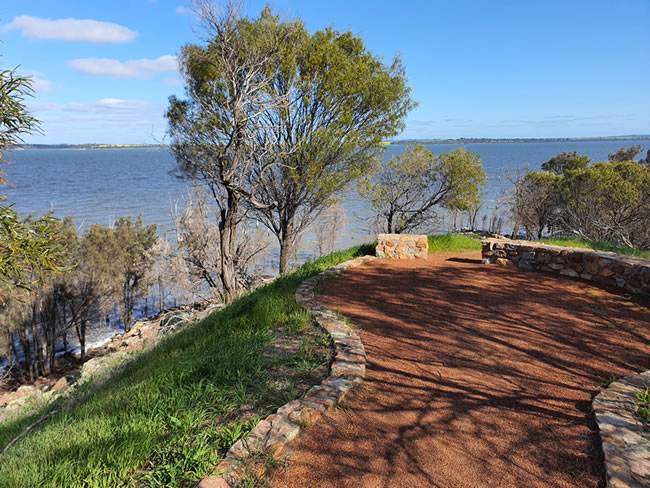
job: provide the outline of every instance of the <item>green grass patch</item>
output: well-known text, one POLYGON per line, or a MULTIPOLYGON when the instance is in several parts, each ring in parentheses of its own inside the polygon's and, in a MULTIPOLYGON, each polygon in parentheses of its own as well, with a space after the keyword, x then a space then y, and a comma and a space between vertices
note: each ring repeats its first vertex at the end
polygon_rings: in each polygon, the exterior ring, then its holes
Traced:
POLYGON ((636 395, 638 400, 637 407, 637 413, 645 423, 650 424, 650 387, 646 387, 644 392, 640 393, 636 395))
POLYGON ((473 250, 481 250, 481 242, 480 238, 460 234, 448 233, 450 234, 432 235, 428 235, 429 253, 438 252, 457 252, 473 250))
POLYGON ((599 240, 584 240, 568 238, 554 238, 552 239, 544 239, 542 242, 546 244, 589 249, 611 252, 624 255, 640 257, 650 259, 650 251, 610 243, 610 242, 599 240))
POLYGON ((239 299, 196 325, 187 328, 164 340, 151 350, 142 354, 108 383, 94 388, 90 385, 66 400, 60 399, 47 407, 20 418, 5 421, 0 426, 0 487, 124 487, 128 486, 159 487, 193 486, 216 466, 231 445, 250 430, 262 418, 295 396, 295 385, 283 386, 271 372, 279 363, 301 379, 308 378, 324 361, 306 341, 293 357, 283 359, 273 354, 265 354, 278 330, 295 334, 305 333, 311 320, 308 312, 294 302, 294 293, 300 282, 331 266, 374 251, 372 247, 360 246, 348 250, 331 254, 239 299), (35 420, 54 410, 58 411, 32 430, 5 452, 1 450, 35 420))

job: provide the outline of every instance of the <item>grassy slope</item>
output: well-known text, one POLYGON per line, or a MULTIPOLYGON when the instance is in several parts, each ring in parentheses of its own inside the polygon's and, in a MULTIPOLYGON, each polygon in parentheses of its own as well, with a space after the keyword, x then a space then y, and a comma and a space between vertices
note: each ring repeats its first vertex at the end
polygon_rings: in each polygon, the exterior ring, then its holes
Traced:
MULTIPOLYGON (((61 400, 47 408, 59 411, 0 456, 0 487, 153 486, 191 486, 214 467, 232 443, 254 426, 260 417, 265 416, 295 396, 295 391, 278 390, 268 370, 277 366, 278 358, 269 358, 261 353, 275 330, 285 328, 298 335, 310 321, 309 314, 294 302, 294 291, 302 280, 336 264, 373 251, 365 245, 333 254, 302 267, 298 271, 244 297, 192 327, 186 329, 166 340, 131 364, 112 381, 91 394, 87 400, 68 409, 61 400)), ((308 376, 323 360, 302 349, 295 355, 279 359, 284 365, 308 376)), ((27 426, 46 411, 42 410, 28 417, 0 424, 0 448, 5 446, 27 426)))
MULTIPOLYGON (((278 364, 278 358, 265 358, 261 352, 268 343, 274 330, 285 328, 298 335, 309 321, 309 314, 294 302, 294 291, 301 281, 331 266, 364 254, 374 254, 373 246, 362 246, 333 254, 302 267, 298 271, 244 297, 195 326, 186 329, 166 340, 131 364, 110 383, 91 393, 89 399, 71 408, 56 403, 48 408, 59 411, 0 456, 0 487, 65 486, 190 486, 211 471, 232 444, 264 417, 295 396, 294 390, 278 391, 267 371, 278 364)), ((429 236, 430 252, 480 250, 480 240, 461 234, 429 236)), ((48 411, 41 410, 28 417, 0 424, 0 447, 5 446, 28 425, 48 411)), ((284 365, 308 376, 320 362, 307 348, 299 350, 297 355, 284 359, 284 365)))
POLYGON ((627 247, 625 246, 613 244, 606 241, 601 241, 595 240, 585 241, 577 239, 563 238, 557 238, 555 239, 544 239, 542 242, 546 244, 552 244, 562 246, 581 248, 585 248, 603 251, 612 252, 623 255, 635 256, 650 259, 650 251, 627 247))

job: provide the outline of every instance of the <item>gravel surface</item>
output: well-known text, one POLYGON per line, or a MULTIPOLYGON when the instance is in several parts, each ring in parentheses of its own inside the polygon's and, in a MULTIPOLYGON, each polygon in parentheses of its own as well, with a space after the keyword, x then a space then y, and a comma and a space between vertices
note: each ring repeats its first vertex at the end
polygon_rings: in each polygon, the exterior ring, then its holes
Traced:
POLYGON ((289 446, 292 453, 285 468, 277 470, 272 487, 527 487, 605 487, 602 451, 590 405, 602 382, 629 372, 650 369, 650 310, 647 302, 637 302, 581 281, 540 273, 480 264, 480 252, 457 254, 440 253, 415 261, 378 260, 351 271, 321 286, 321 302, 330 309, 342 311, 359 329, 368 354, 367 380, 360 390, 346 399, 345 406, 308 430, 289 446))

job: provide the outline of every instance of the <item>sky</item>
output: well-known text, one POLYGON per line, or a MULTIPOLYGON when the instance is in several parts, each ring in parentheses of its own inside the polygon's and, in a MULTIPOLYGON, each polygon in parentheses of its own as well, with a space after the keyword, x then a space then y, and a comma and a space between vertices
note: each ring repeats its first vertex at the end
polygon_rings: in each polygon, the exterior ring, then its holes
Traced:
MULTIPOLYGON (((427 0, 388 1, 378 0, 250 0, 244 3, 245 14, 255 18, 267 3, 287 20, 302 19, 311 33, 329 26, 361 36, 367 48, 389 64, 396 55, 402 57, 417 108, 408 115, 404 130, 397 138, 449 138, 472 137, 505 138, 584 137, 650 133, 650 0, 510 0, 427 0)), ((27 143, 65 143, 150 144, 165 142, 166 121, 164 115, 169 95, 184 96, 184 84, 175 59, 182 45, 201 42, 196 20, 184 0, 26 0, 19 2, 0 2, 0 69, 14 69, 33 77, 36 93, 26 104, 42 124, 43 134, 24 137, 27 143)))

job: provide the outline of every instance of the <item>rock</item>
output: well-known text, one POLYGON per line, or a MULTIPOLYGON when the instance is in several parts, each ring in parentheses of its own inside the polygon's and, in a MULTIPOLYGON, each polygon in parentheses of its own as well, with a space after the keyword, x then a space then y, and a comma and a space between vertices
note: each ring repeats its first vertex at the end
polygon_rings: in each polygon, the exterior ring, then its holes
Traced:
POLYGON ((212 476, 202 479, 198 485, 197 488, 231 488, 231 486, 226 480, 219 476, 212 476))
POLYGON ((67 378, 64 376, 59 379, 52 387, 52 391, 59 392, 64 390, 68 388, 69 384, 67 378))
POLYGON ((16 390, 13 395, 12 402, 18 400, 42 393, 40 389, 35 386, 31 385, 23 385, 16 390))
POLYGON ((161 319, 159 329, 160 327, 159 334, 164 335, 169 333, 182 327, 188 323, 192 321, 193 317, 191 313, 183 311, 179 311, 169 315, 161 319))
POLYGON ((579 275, 579 273, 572 269, 562 269, 560 272, 561 275, 572 277, 578 277, 579 275))
POLYGON ((84 363, 81 370, 81 376, 79 380, 82 383, 91 378, 101 376, 109 371, 114 369, 125 361, 128 357, 128 353, 121 351, 90 359, 84 363))

